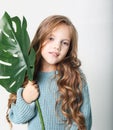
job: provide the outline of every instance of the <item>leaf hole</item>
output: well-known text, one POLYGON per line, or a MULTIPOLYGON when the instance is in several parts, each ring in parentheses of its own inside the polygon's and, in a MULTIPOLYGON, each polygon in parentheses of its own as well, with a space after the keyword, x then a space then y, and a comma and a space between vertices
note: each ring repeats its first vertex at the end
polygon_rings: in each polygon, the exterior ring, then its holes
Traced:
POLYGON ((12 21, 12 25, 15 32, 17 32, 17 30, 15 22, 12 21))
POLYGON ((30 66, 31 70, 33 67, 34 66, 30 66))

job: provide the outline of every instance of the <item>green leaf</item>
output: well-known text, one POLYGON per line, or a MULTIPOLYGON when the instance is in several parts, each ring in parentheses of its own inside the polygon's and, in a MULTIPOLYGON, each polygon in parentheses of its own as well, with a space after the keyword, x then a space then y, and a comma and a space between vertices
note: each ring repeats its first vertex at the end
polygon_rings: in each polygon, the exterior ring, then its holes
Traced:
POLYGON ((6 11, 0 21, 0 85, 2 85, 8 92, 12 93, 16 93, 17 89, 22 86, 26 73, 28 77, 31 81, 33 78, 34 65, 35 57, 35 53, 32 47, 31 51, 29 56, 28 53, 30 45, 30 39, 27 30, 27 23, 25 18, 23 16, 23 20, 21 23, 21 21, 17 16, 12 18, 9 16, 7 12, 6 11))
MULTIPOLYGON (((25 75, 27 75, 29 80, 33 80, 34 67, 35 57, 35 52, 33 48, 30 49, 30 53, 29 51, 30 45, 30 39, 27 30, 27 22, 25 18, 23 16, 23 20, 21 24, 21 20, 16 16, 12 18, 9 16, 7 12, 6 11, 0 21, 0 85, 4 87, 8 92, 12 93, 16 93, 18 89, 19 88, 21 87, 25 77, 25 75)), ((38 103, 38 99, 36 102, 36 106, 37 106, 41 123, 42 129, 43 130, 45 130, 44 122, 43 119, 39 102, 38 103)))

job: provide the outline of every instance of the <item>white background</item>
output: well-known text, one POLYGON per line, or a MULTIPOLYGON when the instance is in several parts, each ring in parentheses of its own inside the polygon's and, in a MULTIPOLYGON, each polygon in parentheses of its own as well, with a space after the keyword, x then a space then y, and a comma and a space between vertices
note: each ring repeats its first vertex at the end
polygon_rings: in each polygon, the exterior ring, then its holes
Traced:
MULTIPOLYGON (((113 51, 112 53, 113 47, 113 14, 112 16, 113 10, 113 1, 111 0, 55 0, 0 0, 0 18, 6 10, 11 16, 19 16, 21 19, 24 15, 26 17, 28 24, 28 30, 31 39, 32 39, 39 24, 44 18, 50 15, 55 14, 60 14, 65 15, 70 18, 73 23, 77 29, 79 34, 79 49, 78 53, 80 58, 82 62, 82 67, 87 77, 89 88, 91 101, 93 121, 92 130, 113 130, 113 93, 113 88, 112 90, 113 84, 113 51)), ((5 115, 7 107, 7 102, 9 93, 4 89, 0 86, 0 130, 10 130, 7 121, 6 123, 5 115)), ((13 130, 26 130, 28 126, 24 125, 14 125, 13 130)))

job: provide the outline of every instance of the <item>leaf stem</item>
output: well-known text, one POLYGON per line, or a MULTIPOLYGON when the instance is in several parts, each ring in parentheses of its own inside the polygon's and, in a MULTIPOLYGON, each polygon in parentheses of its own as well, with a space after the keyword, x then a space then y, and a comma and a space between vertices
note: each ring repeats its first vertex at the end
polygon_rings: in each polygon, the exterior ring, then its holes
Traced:
POLYGON ((43 118, 41 110, 40 105, 38 100, 36 100, 36 105, 38 110, 40 121, 41 122, 42 130, 45 130, 45 127, 43 118))

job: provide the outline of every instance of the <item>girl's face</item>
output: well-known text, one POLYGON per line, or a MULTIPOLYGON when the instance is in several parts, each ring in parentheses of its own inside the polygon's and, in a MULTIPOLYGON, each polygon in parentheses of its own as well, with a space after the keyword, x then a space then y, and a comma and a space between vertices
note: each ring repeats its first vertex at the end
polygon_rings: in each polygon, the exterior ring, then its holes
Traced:
POLYGON ((47 71, 56 70, 56 64, 60 62, 66 55, 69 49, 70 45, 70 30, 69 26, 68 26, 64 24, 65 25, 61 24, 63 25, 60 25, 53 30, 52 32, 46 39, 42 45, 41 53, 42 57, 42 61, 41 68, 42 71, 47 71))

